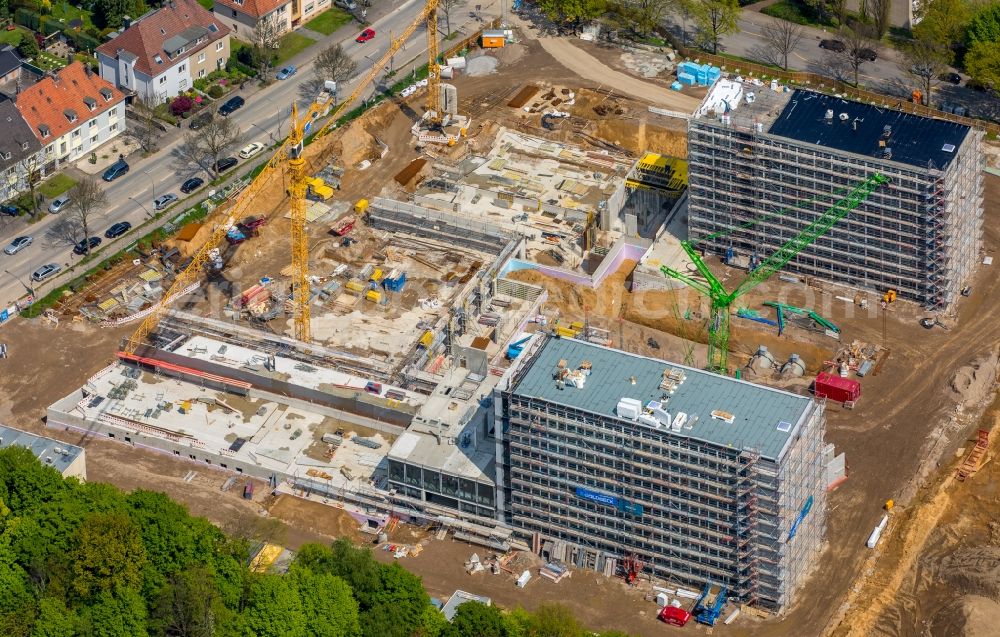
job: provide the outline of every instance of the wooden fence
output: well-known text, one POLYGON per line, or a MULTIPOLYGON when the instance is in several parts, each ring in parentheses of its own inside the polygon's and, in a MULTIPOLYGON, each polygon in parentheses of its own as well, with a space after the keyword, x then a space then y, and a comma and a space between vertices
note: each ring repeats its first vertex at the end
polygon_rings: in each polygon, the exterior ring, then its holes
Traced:
POLYGON ((903 98, 889 96, 861 88, 815 73, 799 71, 786 71, 748 61, 738 60, 708 53, 680 45, 671 34, 662 33, 681 56, 702 63, 709 63, 734 74, 760 78, 776 79, 792 84, 805 86, 822 92, 840 94, 859 101, 894 109, 917 115, 936 118, 962 124, 983 130, 994 135, 1000 135, 1000 124, 954 114, 913 102, 903 98))

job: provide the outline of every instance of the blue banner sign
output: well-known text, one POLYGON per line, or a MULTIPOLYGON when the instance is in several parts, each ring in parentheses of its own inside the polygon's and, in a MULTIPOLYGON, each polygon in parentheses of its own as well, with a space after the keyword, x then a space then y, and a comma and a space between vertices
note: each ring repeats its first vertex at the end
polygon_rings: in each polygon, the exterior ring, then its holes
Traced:
POLYGON ((599 503, 614 507, 617 507, 618 503, 618 499, 613 496, 592 491, 580 487, 576 487, 575 494, 579 497, 599 503))

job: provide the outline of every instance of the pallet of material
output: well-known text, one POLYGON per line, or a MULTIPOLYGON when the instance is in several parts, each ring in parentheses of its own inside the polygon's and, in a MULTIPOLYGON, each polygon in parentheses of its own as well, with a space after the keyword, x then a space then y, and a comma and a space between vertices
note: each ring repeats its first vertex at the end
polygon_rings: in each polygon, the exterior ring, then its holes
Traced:
POLYGON ((539 575, 557 583, 571 574, 568 568, 560 564, 552 563, 548 563, 539 569, 539 575))
POLYGON ((532 85, 526 85, 507 103, 508 107, 515 108, 521 108, 536 95, 539 90, 539 87, 532 85))

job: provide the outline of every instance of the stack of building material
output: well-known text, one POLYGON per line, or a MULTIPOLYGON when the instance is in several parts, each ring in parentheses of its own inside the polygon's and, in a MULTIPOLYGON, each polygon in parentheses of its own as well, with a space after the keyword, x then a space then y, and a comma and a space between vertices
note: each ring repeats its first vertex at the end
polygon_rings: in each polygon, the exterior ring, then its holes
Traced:
POLYGON ((706 64, 702 65, 692 62, 682 62, 677 67, 677 79, 681 84, 692 85, 696 84, 706 86, 711 85, 721 77, 721 68, 706 64))
POLYGON ((565 566, 556 562, 550 562, 539 569, 539 574, 557 583, 566 577, 570 577, 570 570, 565 566))

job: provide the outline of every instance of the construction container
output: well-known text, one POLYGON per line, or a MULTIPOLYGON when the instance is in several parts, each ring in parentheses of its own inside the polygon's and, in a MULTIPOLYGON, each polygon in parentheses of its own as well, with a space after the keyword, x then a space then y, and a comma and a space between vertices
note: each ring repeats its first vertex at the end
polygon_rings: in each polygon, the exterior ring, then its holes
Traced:
POLYGON ((483 30, 481 38, 481 44, 483 48, 503 48, 505 45, 506 38, 504 30, 483 30))
POLYGON ((368 290, 365 296, 367 300, 377 303, 380 303, 382 299, 382 293, 376 290, 368 290))
POLYGON ((826 398, 838 402, 850 402, 857 401, 860 397, 861 391, 861 387, 860 383, 854 380, 843 378, 826 372, 822 372, 817 375, 814 385, 814 393, 817 398, 826 398))
POLYGON ((356 203, 355 208, 355 213, 362 214, 366 212, 369 206, 369 203, 367 199, 361 199, 356 203))
POLYGON ((381 268, 375 268, 368 279, 375 282, 381 281, 384 276, 384 272, 381 268))
POLYGON ((365 292, 366 288, 365 284, 359 281, 349 281, 345 286, 345 288, 354 292, 360 293, 365 292))
POLYGON ((396 276, 391 276, 385 279, 383 284, 386 289, 393 292, 400 292, 404 289, 406 281, 406 272, 396 273, 396 276))
POLYGON ((420 337, 419 342, 422 346, 426 347, 430 347, 434 340, 434 333, 428 329, 424 334, 420 337))
POLYGON ((252 482, 247 482, 244 489, 243 497, 248 500, 252 500, 254 491, 254 486, 252 482))
POLYGON ((577 336, 577 332, 572 329, 560 326, 556 326, 554 331, 557 335, 561 337, 574 338, 577 336))

